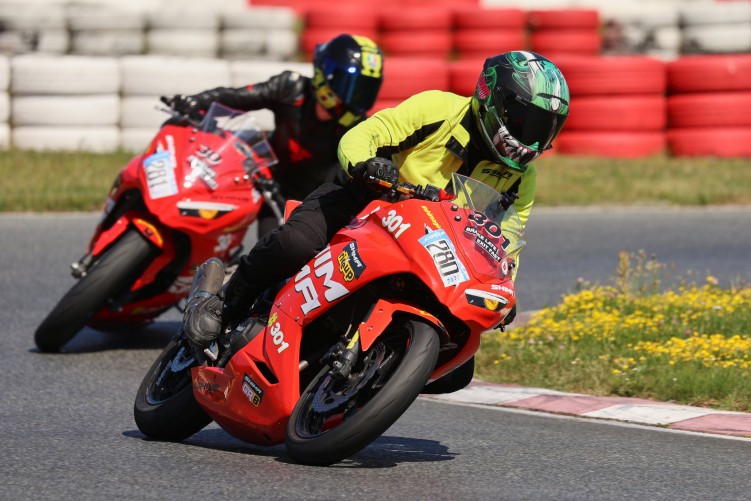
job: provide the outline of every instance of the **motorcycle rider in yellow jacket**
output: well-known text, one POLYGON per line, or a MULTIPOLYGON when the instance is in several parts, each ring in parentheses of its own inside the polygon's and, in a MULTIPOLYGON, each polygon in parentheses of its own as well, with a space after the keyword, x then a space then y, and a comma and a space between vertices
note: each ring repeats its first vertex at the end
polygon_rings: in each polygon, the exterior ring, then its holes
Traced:
POLYGON ((453 172, 457 172, 479 180, 500 191, 509 191, 519 195, 514 206, 524 226, 534 200, 536 171, 533 165, 527 165, 524 170, 511 168, 504 163, 500 164, 492 158, 484 158, 476 146, 472 144, 469 131, 474 127, 470 107, 472 99, 441 91, 427 91, 411 97, 396 107, 383 110, 345 135, 340 142, 338 151, 340 164, 351 167, 375 157, 390 158, 398 168, 400 179, 421 185, 429 184, 444 187, 450 184, 453 172), (470 156, 480 156, 480 160, 472 163, 470 156))
MULTIPOLYGON (((470 176, 498 189, 519 195, 513 205, 525 225, 534 200, 536 170, 529 164, 550 147, 568 117, 569 91, 563 75, 553 63, 541 55, 525 51, 511 51, 485 60, 473 97, 464 97, 441 91, 428 91, 415 95, 394 108, 381 110, 348 131, 339 142, 338 156, 343 169, 332 183, 323 184, 313 191, 279 228, 265 235, 240 261, 237 271, 217 295, 197 302, 185 311, 185 333, 194 345, 205 348, 226 328, 242 318, 262 291, 291 276, 325 247, 337 232, 379 195, 362 180, 369 178, 381 179, 393 183, 400 179, 415 184, 448 187, 453 172, 470 176)), ((460 390, 472 380, 474 359, 426 387, 424 392, 443 393, 460 390)))

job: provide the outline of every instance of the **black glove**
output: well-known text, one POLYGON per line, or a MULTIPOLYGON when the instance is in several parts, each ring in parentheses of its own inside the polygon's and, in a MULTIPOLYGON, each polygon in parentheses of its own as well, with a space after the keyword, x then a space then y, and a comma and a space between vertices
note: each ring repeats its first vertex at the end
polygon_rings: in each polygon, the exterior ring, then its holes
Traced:
POLYGON ((508 210, 518 198, 518 194, 509 192, 503 191, 500 193, 499 206, 504 210, 508 210))
POLYGON ((391 160, 379 157, 374 157, 364 162, 360 162, 350 168, 349 171, 354 180, 369 183, 376 183, 380 180, 386 181, 392 185, 398 183, 399 177, 399 170, 391 160))
POLYGON ((171 98, 162 98, 163 102, 167 103, 170 107, 179 113, 186 115, 190 115, 203 110, 209 107, 212 102, 206 92, 193 95, 184 95, 182 94, 176 95, 171 98))

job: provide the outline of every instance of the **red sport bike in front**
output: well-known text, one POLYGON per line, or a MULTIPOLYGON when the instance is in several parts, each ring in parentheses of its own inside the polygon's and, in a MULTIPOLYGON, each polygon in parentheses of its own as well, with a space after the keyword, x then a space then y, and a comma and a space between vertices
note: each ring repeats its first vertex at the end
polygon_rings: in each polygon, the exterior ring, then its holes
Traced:
MULTIPOLYGON (((377 438, 405 412, 427 383, 443 377, 469 360, 478 350, 482 333, 499 326, 514 306, 513 258, 524 245, 521 223, 507 196, 476 180, 454 174, 453 196, 437 188, 388 183, 389 198, 374 201, 296 274, 258 299, 243 322, 226 330, 218 340, 205 350, 194 349, 181 330, 173 339, 146 374, 135 398, 134 413, 138 428, 151 439, 183 440, 214 420, 231 435, 256 445, 284 444, 295 462, 324 466, 347 458, 377 438)), ((216 293, 225 275, 220 262, 213 260, 202 265, 196 275, 193 294, 216 293)))

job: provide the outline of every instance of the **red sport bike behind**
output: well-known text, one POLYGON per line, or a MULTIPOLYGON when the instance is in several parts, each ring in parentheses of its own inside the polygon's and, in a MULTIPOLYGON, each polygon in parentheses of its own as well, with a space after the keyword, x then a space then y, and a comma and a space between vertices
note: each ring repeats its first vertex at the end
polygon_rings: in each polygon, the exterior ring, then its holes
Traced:
MULTIPOLYGON (((482 332, 498 327, 514 305, 513 258, 524 245, 519 217, 510 205, 514 197, 469 178, 454 174, 452 197, 439 188, 377 182, 389 189, 388 199, 375 200, 354 221, 337 233, 328 246, 286 282, 266 292, 251 308, 248 318, 229 329, 205 351, 194 350, 181 330, 171 341, 146 374, 137 393, 133 411, 138 428, 148 437, 161 440, 181 440, 195 433, 214 420, 231 435, 257 445, 284 444, 295 462, 323 466, 345 459, 375 440, 405 412, 427 383, 442 377, 469 360, 478 350, 482 332)), ((220 262, 213 259, 198 268, 191 297, 217 292, 225 276, 220 262)))
POLYGON ((86 325, 102 330, 147 323, 188 296, 196 266, 214 256, 226 263, 240 253, 248 227, 254 222, 263 202, 268 203, 281 219, 283 203, 269 169, 277 160, 264 134, 249 114, 214 103, 201 119, 182 116, 170 110, 174 117, 163 125, 145 152, 132 159, 117 176, 85 255, 72 266, 72 273, 78 280, 41 323, 35 333, 35 343, 42 352, 57 352, 86 325))

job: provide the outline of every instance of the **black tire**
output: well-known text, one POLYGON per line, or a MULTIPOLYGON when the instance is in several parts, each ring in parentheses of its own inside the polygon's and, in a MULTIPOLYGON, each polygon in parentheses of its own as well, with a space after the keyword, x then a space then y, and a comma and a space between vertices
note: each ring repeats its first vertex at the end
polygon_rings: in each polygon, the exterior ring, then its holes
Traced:
POLYGON ((95 314, 99 312, 111 298, 127 289, 140 275, 156 254, 156 251, 150 243, 135 230, 128 230, 92 264, 86 275, 78 280, 41 323, 35 333, 35 343, 41 352, 57 352, 83 328, 95 314))
POLYGON ((292 458, 299 463, 318 466, 330 465, 350 456, 366 446, 381 435, 406 411, 422 390, 436 364, 439 348, 438 334, 433 327, 414 318, 403 318, 393 322, 385 333, 360 358, 346 382, 332 378, 329 374, 330 367, 325 367, 306 388, 291 415, 287 426, 286 447, 292 458))
POLYGON ((180 441, 196 433, 213 421, 203 410, 195 399, 192 387, 191 368, 197 365, 193 352, 184 336, 179 336, 167 345, 146 374, 137 392, 134 407, 134 418, 138 428, 143 434, 152 439, 168 441, 180 441))

